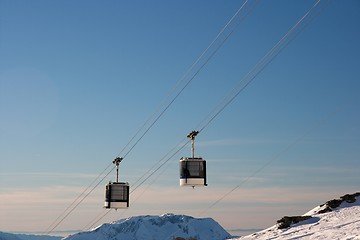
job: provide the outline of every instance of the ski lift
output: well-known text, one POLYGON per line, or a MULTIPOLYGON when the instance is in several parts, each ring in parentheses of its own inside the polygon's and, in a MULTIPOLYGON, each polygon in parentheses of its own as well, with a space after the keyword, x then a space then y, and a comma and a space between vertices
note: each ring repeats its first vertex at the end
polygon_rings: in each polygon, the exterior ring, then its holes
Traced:
POLYGON ((180 186, 192 186, 193 188, 196 186, 207 186, 206 177, 206 161, 200 157, 195 157, 194 154, 194 144, 195 138, 199 132, 200 131, 193 131, 186 136, 191 139, 192 143, 192 157, 182 157, 180 160, 180 186))
POLYGON ((124 208, 128 208, 129 206, 129 184, 124 182, 118 182, 119 163, 124 159, 119 157, 112 161, 116 166, 116 182, 109 182, 106 186, 105 195, 105 199, 104 208, 111 209, 109 208, 117 209, 124 208))

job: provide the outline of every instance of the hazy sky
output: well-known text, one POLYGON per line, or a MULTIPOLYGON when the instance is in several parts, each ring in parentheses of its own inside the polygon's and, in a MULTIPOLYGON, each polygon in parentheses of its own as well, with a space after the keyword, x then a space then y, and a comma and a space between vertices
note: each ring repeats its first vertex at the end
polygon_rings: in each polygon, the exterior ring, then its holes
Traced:
MULTIPOLYGON (((144 123, 160 106, 177 83, 241 6, 244 1, 49 1, 0 0, 0 231, 43 232, 66 208, 111 162, 117 156, 122 156, 129 150, 121 151, 144 123)), ((108 213, 98 224, 134 215, 174 213, 191 215, 195 217, 212 217, 227 229, 264 228, 273 225, 281 216, 302 214, 318 204, 346 193, 359 192, 360 172, 360 60, 360 2, 355 0, 340 1, 321 1, 308 17, 308 21, 282 45, 283 49, 255 78, 197 137, 195 154, 207 160, 208 188, 179 188, 178 160, 191 154, 189 144, 132 194, 129 210, 108 213), (236 190, 227 195, 236 186, 236 190)), ((198 74, 201 65, 197 65, 171 95, 175 95, 184 84, 194 76, 191 82, 139 143, 128 154, 120 166, 120 179, 132 184, 172 149, 176 149, 189 132, 203 126, 203 121, 229 93, 317 1, 312 0, 280 1, 249 1, 223 34, 229 33, 239 21, 243 19, 221 48, 216 52, 217 42, 199 63, 204 63, 211 54, 216 53, 198 74)), ((104 190, 105 182, 116 179, 113 171, 55 230, 82 230, 103 213, 104 190)))

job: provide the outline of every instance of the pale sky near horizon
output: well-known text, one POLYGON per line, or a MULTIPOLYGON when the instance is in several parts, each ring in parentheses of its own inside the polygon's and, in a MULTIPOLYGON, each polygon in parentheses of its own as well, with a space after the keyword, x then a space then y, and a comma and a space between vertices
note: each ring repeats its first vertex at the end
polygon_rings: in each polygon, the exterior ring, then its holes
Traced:
MULTIPOLYGON (((171 90, 245 1, 93 1, 0 0, 0 231, 43 233, 59 215, 113 160, 147 119, 153 114, 171 90)), ((195 153, 207 160, 209 187, 193 189, 179 187, 178 159, 183 156, 190 156, 190 144, 173 157, 132 195, 129 209, 110 213, 97 224, 136 215, 175 213, 201 217, 212 217, 226 229, 256 229, 272 226, 281 216, 302 214, 319 204, 347 193, 359 192, 360 174, 360 59, 360 2, 355 0, 339 1, 321 1, 308 18, 312 19, 240 94, 197 136, 195 153), (216 201, 236 186, 240 187, 213 206, 216 201)), ((317 2, 313 0, 299 1, 265 1, 249 1, 239 17, 247 15, 224 44, 128 155, 120 165, 120 179, 131 184, 186 137, 261 59, 299 20, 317 2)), ((87 225, 103 213, 104 184, 116 177, 113 171, 54 231, 84 230, 87 225)), ((239 22, 237 17, 229 28, 239 22)))

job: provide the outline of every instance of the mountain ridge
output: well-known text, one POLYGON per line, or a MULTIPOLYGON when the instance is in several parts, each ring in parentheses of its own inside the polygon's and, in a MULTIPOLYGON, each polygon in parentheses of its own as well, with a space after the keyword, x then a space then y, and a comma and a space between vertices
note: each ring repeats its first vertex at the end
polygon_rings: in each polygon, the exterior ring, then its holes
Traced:
POLYGON ((177 215, 170 213, 158 216, 145 215, 141 216, 136 216, 118 220, 111 223, 104 224, 89 231, 83 232, 68 236, 63 240, 76 240, 109 239, 134 240, 153 239, 190 240, 212 239, 221 240, 229 239, 232 236, 216 222, 211 218, 196 218, 185 215, 177 215))

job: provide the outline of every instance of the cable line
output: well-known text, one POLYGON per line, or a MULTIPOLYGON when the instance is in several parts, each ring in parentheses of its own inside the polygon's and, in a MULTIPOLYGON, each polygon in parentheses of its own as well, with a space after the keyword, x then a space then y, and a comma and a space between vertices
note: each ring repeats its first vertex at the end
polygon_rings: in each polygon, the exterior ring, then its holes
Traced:
MULTIPOLYGON (((196 76, 205 66, 211 59, 215 54, 224 44, 233 33, 240 24, 245 18, 253 9, 258 1, 255 1, 255 3, 245 15, 242 19, 240 19, 234 28, 227 35, 214 51, 206 60, 195 73, 191 79, 189 80, 181 91, 185 90, 184 89, 196 76)), ((186 144, 185 144, 178 150, 169 158, 158 167, 154 170, 154 172, 149 175, 137 186, 130 192, 132 193, 133 192, 148 179, 165 164, 176 154, 185 147, 186 144)), ((176 146, 161 159, 155 164, 143 175, 136 181, 136 183, 142 179, 146 175, 159 163, 176 148, 179 144, 176 146)), ((246 1, 240 8, 232 18, 226 26, 226 28, 229 24, 243 8, 248 1, 246 1)), ((183 139, 180 143, 184 142, 184 140, 183 139)), ((180 91, 176 97, 181 93, 180 91)), ((187 143, 189 142, 191 141, 187 141, 187 143)), ((174 97, 173 102, 175 99, 174 97)), ((218 38, 219 34, 217 37, 218 38)))
MULTIPOLYGON (((230 94, 226 95, 223 99, 203 120, 197 127, 200 128, 199 132, 201 132, 218 116, 255 78, 258 74, 262 72, 266 66, 268 66, 271 62, 283 49, 287 47, 290 41, 284 44, 289 37, 295 37, 299 32, 293 36, 291 35, 299 26, 310 13, 318 4, 321 0, 318 0, 292 28, 271 48, 264 56, 241 80, 232 90, 230 94)), ((168 162, 171 159, 166 160, 149 175, 152 175, 168 162)), ((147 176, 136 188, 143 184, 151 176, 147 176)), ((307 25, 306 23, 300 31, 302 31, 307 25)), ((182 148, 185 146, 183 144, 182 148)))
MULTIPOLYGON (((326 116, 322 119, 321 119, 302 135, 287 146, 282 151, 277 154, 249 176, 240 183, 226 193, 202 212, 200 216, 202 215, 224 199, 238 188, 255 176, 264 169, 286 152, 303 140, 306 136, 317 128, 330 118, 330 116, 334 115, 340 110, 336 110, 331 112, 326 116)), ((297 23, 275 46, 278 46, 285 41, 285 37, 288 37, 302 22, 320 2, 322 0, 318 0, 306 13, 297 23)), ((231 102, 240 92, 244 88, 241 88, 229 101, 226 105, 219 110, 209 121, 204 127, 203 129, 231 102)), ((274 57, 278 55, 290 42, 289 42, 281 49, 270 59, 268 63, 260 64, 264 66, 259 70, 259 73, 272 61, 274 57)), ((306 28, 308 25, 320 12, 319 12, 309 19, 295 36, 306 28)), ((245 88, 253 79, 255 76, 249 82, 245 84, 245 88)), ((273 47, 270 51, 272 52, 276 49, 273 47)), ((261 61, 265 58, 269 54, 267 54, 261 61)), ((327 5, 323 6, 326 7, 327 5)))
MULTIPOLYGON (((203 131, 225 108, 253 81, 257 75, 263 71, 266 66, 268 66, 277 55, 290 44, 290 43, 301 31, 305 29, 312 19, 311 17, 298 32, 294 33, 294 32, 303 22, 313 10, 320 2, 320 0, 318 0, 305 14, 267 53, 252 69, 241 81, 232 91, 233 92, 227 96, 231 97, 225 97, 221 103, 207 117, 209 119, 199 131, 203 131), (293 36, 290 34, 295 34, 293 36), (285 42, 288 40, 287 44, 285 42)), ((303 139, 303 138, 312 131, 308 131, 286 147, 285 149, 275 156, 254 172, 244 180, 218 199, 202 212, 201 212, 200 216, 209 210, 237 189, 256 175, 268 166, 273 162, 303 139)), ((133 189, 132 193, 154 174, 163 166, 177 153, 184 148, 186 144, 184 144, 180 149, 158 167, 150 174, 137 185, 135 189, 133 189)), ((145 173, 148 174, 151 169, 145 173)), ((320 123, 316 125, 317 128, 320 124, 320 123)), ((313 130, 314 127, 309 130, 313 130)))
MULTIPOLYGON (((239 94, 245 87, 249 85, 254 78, 270 63, 290 42, 286 43, 284 47, 280 49, 275 49, 279 46, 286 40, 289 36, 303 21, 310 13, 320 2, 322 0, 318 0, 293 27, 288 32, 256 65, 245 77, 235 89, 237 89, 229 100, 222 104, 217 105, 222 106, 208 121, 199 132, 203 130, 224 110, 239 94), (251 73, 257 69, 258 69, 255 73, 251 73), (249 75, 249 79, 245 80, 249 75)), ((256 175, 268 166, 286 152, 306 137, 312 131, 319 126, 329 118, 329 116, 335 114, 331 112, 331 114, 317 123, 302 135, 291 143, 283 150, 268 161, 239 184, 235 186, 200 213, 199 217, 206 213, 208 211, 228 196, 237 189, 256 175)), ((304 30, 305 27, 309 24, 312 19, 310 19, 308 23, 305 23, 304 27, 300 31, 304 30)), ((171 238, 178 230, 170 235, 169 234, 169 238, 171 238)), ((193 221, 189 221, 188 225, 193 221)))
MULTIPOLYGON (((201 60, 220 37, 228 27, 239 14, 250 0, 246 0, 242 5, 226 24, 221 30, 218 34, 200 56, 183 76, 176 84, 171 92, 163 101, 163 102, 155 113, 150 116, 135 134, 125 146, 117 156, 118 157, 130 144, 140 133, 155 115, 158 113, 165 102, 181 83, 188 77, 190 73, 201 60)), ((221 43, 216 49, 186 83, 180 90, 172 99, 149 126, 135 142, 126 153, 123 158, 127 156, 142 139, 161 117, 185 89, 189 85, 215 54, 224 44, 229 37, 252 10, 254 6, 245 14, 245 16, 241 18, 237 24, 221 43)), ((80 203, 84 201, 91 192, 109 175, 111 171, 102 178, 81 200, 76 204, 75 204, 90 188, 100 177, 111 165, 105 168, 91 184, 66 208, 47 229, 52 229, 47 233, 49 234, 62 222, 73 212, 80 203), (66 214, 65 214, 70 208, 71 210, 66 214), (61 218, 59 222, 58 220, 61 218)))
MULTIPOLYGON (((309 14, 318 4, 321 0, 318 0, 292 28, 271 48, 265 55, 237 85, 233 89, 230 94, 226 96, 220 104, 202 121, 204 123, 206 118, 210 118, 201 128, 199 132, 203 131, 241 92, 253 81, 258 74, 262 72, 266 66, 271 63, 271 62, 290 42, 284 45, 282 45, 291 35, 294 31, 303 21, 309 14)), ((185 144, 169 158, 165 161, 160 164, 152 173, 148 174, 155 165, 143 175, 140 179, 147 175, 131 192, 132 193, 142 185, 146 181, 152 176, 162 167, 177 153, 184 148, 186 144, 185 144)), ((162 161, 162 159, 156 163, 157 164, 162 161)), ((307 25, 303 26, 306 27, 307 25)))
MULTIPOLYGON (((222 101, 206 118, 210 118, 199 131, 203 131, 227 106, 256 78, 256 76, 264 70, 281 51, 288 46, 292 39, 281 47, 281 46, 290 36, 303 21, 318 4, 319 4, 320 0, 318 0, 305 14, 281 39, 275 44, 257 64, 251 69, 233 89, 231 93, 224 97, 222 101)), ((291 37, 295 38, 307 25, 306 23, 302 29, 293 36, 291 37)), ((205 122, 205 119, 202 121, 205 122)))
POLYGON ((150 174, 142 181, 137 185, 131 193, 133 192, 139 187, 147 180, 152 176, 163 166, 170 160, 178 153, 182 150, 184 149, 184 148, 190 140, 188 141, 184 144, 176 151, 165 161, 150 174))
MULTIPOLYGON (((132 194, 141 186, 151 177, 161 168, 168 162, 177 154, 182 150, 184 149, 186 145, 191 141, 189 139, 187 142, 183 143, 185 141, 182 141, 182 146, 178 149, 176 150, 180 144, 178 144, 172 149, 161 159, 148 171, 137 180, 136 183, 141 182, 139 184, 134 187, 133 188, 130 192, 130 196, 132 194), (157 168, 150 173, 150 170, 156 167, 156 166, 159 162, 164 161, 157 168)), ((99 214, 96 218, 94 218, 98 220, 92 221, 87 225, 86 225, 85 229, 88 229, 92 227, 106 216, 110 211, 107 211, 104 215, 99 214), (98 216, 102 215, 101 216, 101 217, 98 216)), ((134 202, 141 196, 137 197, 135 201, 131 201, 134 202)), ((146 190, 141 193, 141 195, 142 195, 146 190)))
MULTIPOLYGON (((212 113, 212 117, 204 124, 200 131, 203 131, 224 109, 238 96, 241 91, 245 89, 266 66, 271 63, 271 62, 283 49, 287 47, 291 40, 285 44, 284 43, 291 35, 294 31, 299 26, 315 7, 319 4, 320 0, 318 0, 305 14, 284 36, 284 37, 279 40, 266 54, 244 78, 240 82, 233 90, 229 98, 225 97, 223 101, 218 105, 212 113)), ((247 181, 260 172, 269 165, 282 154, 295 145, 309 133, 306 133, 291 144, 283 151, 267 162, 261 167, 252 174, 246 179, 238 185, 233 188, 228 192, 217 200, 201 213, 202 215, 225 198, 247 181)), ((160 169, 163 166, 177 153, 184 148, 186 144, 185 144, 177 151, 150 174, 144 179, 141 182, 132 192, 133 192, 160 169)), ((309 22, 302 27, 301 32, 307 25, 309 22)), ((294 38, 299 32, 292 37, 294 38)), ((207 117, 211 116, 211 113, 207 117)))
POLYGON ((78 207, 90 194, 91 193, 95 190, 96 186, 97 188, 101 182, 111 173, 115 167, 113 167, 113 169, 112 169, 97 183, 83 198, 75 205, 73 207, 68 213, 61 218, 61 220, 50 229, 47 234, 48 235, 60 224, 78 207))
MULTIPOLYGON (((248 2, 250 0, 246 0, 242 5, 226 24, 220 31, 207 47, 191 66, 181 78, 177 81, 175 85, 172 89, 163 100, 156 110, 155 110, 153 114, 148 117, 148 118, 124 147, 117 156, 117 157, 121 155, 122 153, 145 127, 156 114, 159 113, 160 109, 165 105, 165 103, 175 91, 180 84, 188 77, 191 72, 195 67, 201 60, 220 37, 226 29, 233 21, 238 15, 248 2)), ((173 99, 167 106, 165 110, 173 103, 180 94, 193 79, 192 79, 187 82, 187 83, 173 99)), ((126 155, 131 151, 134 146, 129 150, 129 151, 126 155)), ((133 144, 135 145, 139 142, 138 141, 133 144)), ((160 113, 160 118, 161 116, 164 113, 160 113)), ((153 127, 151 125, 149 128, 153 127)), ((141 135, 140 140, 142 137, 141 135)), ((154 120, 157 121, 157 119, 154 120)))
MULTIPOLYGON (((306 131, 300 136, 290 143, 281 151, 275 155, 266 162, 256 170, 243 180, 237 185, 232 188, 227 192, 221 196, 214 202, 208 206, 208 207, 198 214, 197 218, 201 217, 202 216, 212 208, 227 197, 236 190, 249 181, 253 178, 263 170, 275 161, 279 159, 280 157, 291 149, 304 139, 304 138, 326 122, 332 116, 336 115, 340 110, 341 109, 335 109, 322 118, 314 124, 306 131)), ((189 221, 190 222, 186 224, 188 225, 193 221, 189 221)), ((175 233, 177 232, 173 232, 169 237, 175 233)))
MULTIPOLYGON (((181 145, 185 140, 186 142, 186 138, 185 138, 181 141, 174 147, 163 157, 159 160, 150 168, 139 178, 133 183, 132 182, 133 189, 130 193, 134 192, 138 186, 140 186, 143 182, 147 181, 146 180, 141 183, 137 185, 136 184, 144 179, 146 175, 149 175, 149 172, 152 176, 153 173, 150 173, 153 169, 154 169, 162 162, 166 159, 167 159, 165 162, 169 161, 169 158, 171 159, 174 155, 184 148, 186 144, 183 145, 175 154, 171 155, 171 157, 167 158, 171 153, 177 149, 179 145, 181 145), (136 186, 135 188, 133 187, 136 186)), ((147 178, 148 179, 150 177, 147 177, 147 178)))
MULTIPOLYGON (((142 139, 154 125, 170 107, 180 95, 189 85, 207 64, 215 55, 225 43, 228 39, 234 32, 240 24, 251 12, 255 6, 258 0, 256 0, 254 5, 250 9, 237 23, 235 27, 231 30, 216 48, 198 69, 192 76, 185 84, 175 95, 160 113, 150 125, 126 153, 123 157, 125 158, 142 139)), ((177 83, 175 87, 165 100, 163 102, 169 98, 179 84, 185 80, 189 75, 194 68, 200 61, 219 38, 223 34, 225 30, 237 16, 248 2, 248 0, 246 0, 236 13, 233 16, 210 44, 201 55, 184 75, 177 83)), ((152 117, 157 114, 153 114, 143 125, 141 129, 147 124, 152 117)), ((141 131, 140 129, 135 135, 139 134, 141 131)), ((161 109, 159 108, 156 113, 161 109)), ((134 136, 132 140, 136 137, 134 136)), ((127 146, 130 144, 128 142, 127 146)))
MULTIPOLYGON (((50 226, 45 230, 50 232, 47 233, 50 234, 58 224, 56 224, 59 219, 64 216, 67 211, 72 207, 73 207, 76 202, 87 192, 90 188, 100 177, 112 164, 109 164, 94 180, 90 183, 76 199, 74 199, 72 203, 50 224, 50 226)), ((73 211, 72 209, 71 212, 73 211)))

